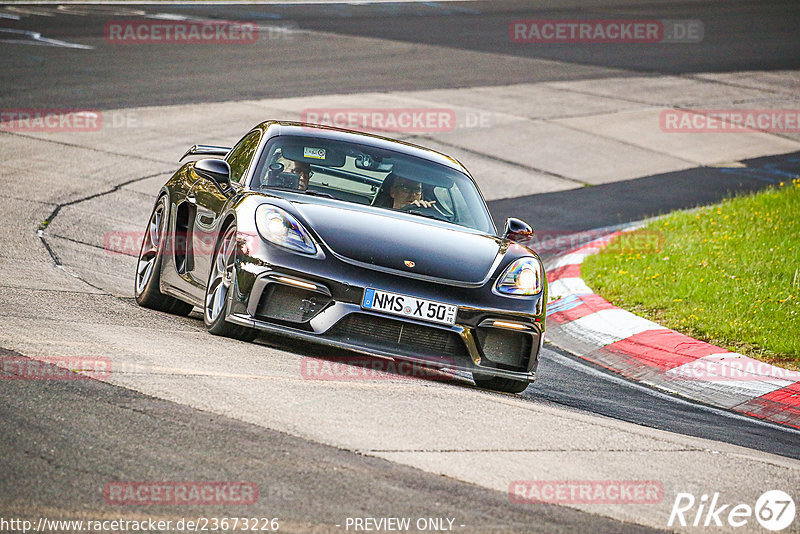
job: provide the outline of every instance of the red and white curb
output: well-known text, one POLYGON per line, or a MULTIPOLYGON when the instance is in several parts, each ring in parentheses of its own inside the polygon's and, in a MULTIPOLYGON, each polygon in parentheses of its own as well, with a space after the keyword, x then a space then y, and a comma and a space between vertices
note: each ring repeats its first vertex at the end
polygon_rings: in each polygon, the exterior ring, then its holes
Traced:
POLYGON ((776 367, 692 338, 654 323, 615 306, 591 290, 581 278, 581 265, 586 257, 596 253, 616 236, 640 226, 633 225, 619 231, 613 231, 580 247, 546 262, 550 297, 557 299, 548 303, 547 320, 547 337, 550 342, 582 358, 636 381, 695 400, 751 416, 800 429, 800 373, 776 367))

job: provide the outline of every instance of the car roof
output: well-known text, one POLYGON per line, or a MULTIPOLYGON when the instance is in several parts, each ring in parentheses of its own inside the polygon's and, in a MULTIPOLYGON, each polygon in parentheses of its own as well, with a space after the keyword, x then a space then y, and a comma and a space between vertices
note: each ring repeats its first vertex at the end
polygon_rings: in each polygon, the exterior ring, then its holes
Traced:
POLYGON ((280 135, 302 136, 306 137, 321 138, 339 141, 356 143, 383 149, 390 150, 407 155, 424 159, 455 169, 471 177, 466 168, 457 160, 440 152, 410 143, 377 135, 334 127, 309 123, 267 120, 261 123, 255 127, 264 130, 268 137, 280 135))

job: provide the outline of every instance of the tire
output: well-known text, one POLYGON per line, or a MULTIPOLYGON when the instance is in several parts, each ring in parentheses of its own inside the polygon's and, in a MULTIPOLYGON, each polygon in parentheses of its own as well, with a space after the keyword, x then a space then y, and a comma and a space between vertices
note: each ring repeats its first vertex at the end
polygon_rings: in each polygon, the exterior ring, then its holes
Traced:
POLYGON ((193 309, 192 305, 160 292, 160 277, 163 257, 165 252, 165 238, 169 217, 169 205, 166 195, 162 195, 158 200, 145 230, 139 255, 134 283, 134 293, 136 301, 140 306, 164 312, 185 316, 189 314, 193 309))
POLYGON ((235 275, 236 237, 236 224, 232 223, 224 229, 215 248, 214 256, 205 292, 203 311, 204 321, 208 330, 212 334, 251 342, 258 334, 257 330, 243 326, 231 324, 224 319, 227 314, 229 297, 235 275))
POLYGON ((473 379, 479 388, 508 393, 522 393, 528 386, 530 382, 499 377, 483 375, 484 374, 473 373, 473 379))

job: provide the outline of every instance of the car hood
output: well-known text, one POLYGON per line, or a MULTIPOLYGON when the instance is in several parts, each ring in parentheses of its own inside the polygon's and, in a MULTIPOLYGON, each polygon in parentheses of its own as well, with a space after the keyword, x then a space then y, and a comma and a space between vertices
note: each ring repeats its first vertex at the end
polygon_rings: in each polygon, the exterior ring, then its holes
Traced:
POLYGON ((412 215, 389 212, 385 215, 371 211, 363 211, 319 204, 305 204, 296 203, 294 207, 308 224, 310 229, 337 255, 346 259, 377 267, 443 279, 458 283, 479 284, 489 277, 504 241, 496 237, 444 227, 433 221, 412 215))

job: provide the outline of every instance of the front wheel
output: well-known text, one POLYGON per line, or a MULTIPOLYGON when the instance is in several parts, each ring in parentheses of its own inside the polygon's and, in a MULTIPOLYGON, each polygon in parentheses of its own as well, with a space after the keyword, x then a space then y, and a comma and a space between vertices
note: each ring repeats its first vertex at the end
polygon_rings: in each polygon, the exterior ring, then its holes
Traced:
POLYGON ((529 382, 500 377, 486 375, 477 373, 473 373, 473 379, 479 388, 508 393, 521 393, 528 387, 529 382))
POLYGON ((169 204, 166 195, 162 195, 156 204, 144 234, 137 264, 134 288, 135 299, 140 306, 184 316, 188 315, 193 309, 192 305, 161 293, 159 285, 163 258, 165 251, 165 240, 167 232, 169 216, 169 204))
POLYGON ((217 245, 208 280, 204 301, 204 321, 210 334, 234 338, 245 341, 252 341, 257 335, 257 330, 229 323, 225 319, 227 312, 229 299, 235 275, 235 266, 237 242, 235 224, 231 224, 223 233, 217 245))

